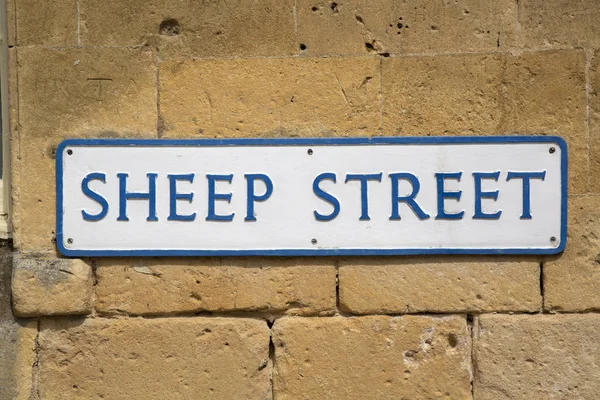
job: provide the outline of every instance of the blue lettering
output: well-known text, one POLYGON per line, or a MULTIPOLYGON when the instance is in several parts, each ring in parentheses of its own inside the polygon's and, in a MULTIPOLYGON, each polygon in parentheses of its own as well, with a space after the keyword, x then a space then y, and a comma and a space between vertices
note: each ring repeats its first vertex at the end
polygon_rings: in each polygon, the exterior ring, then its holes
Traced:
POLYGON ((473 173, 475 189, 475 211, 472 219, 499 219, 502 212, 501 210, 491 214, 489 213, 484 213, 482 210, 482 198, 488 198, 497 201, 499 193, 499 190, 488 192, 482 192, 482 179, 494 179, 496 182, 499 179, 500 171, 495 172, 475 172, 473 173))
POLYGON ((337 217, 340 211, 340 204, 337 198, 321 189, 319 185, 321 181, 327 179, 333 181, 333 183, 336 183, 336 177, 335 173, 327 172, 321 174, 317 176, 313 182, 313 191, 317 197, 319 197, 333 206, 333 211, 329 215, 325 215, 321 214, 314 210, 314 215, 317 221, 328 221, 332 220, 337 217))
POLYGON ((273 191, 273 184, 271 179, 267 175, 263 174, 244 174, 247 181, 247 212, 246 216, 245 221, 256 221, 256 218, 254 214, 254 203, 257 201, 262 202, 267 200, 271 195, 273 191), (261 195, 256 195, 254 191, 254 184, 255 180, 262 180, 265 185, 265 193, 261 195))
POLYGON ((361 216, 358 220, 370 220, 368 212, 368 190, 367 183, 369 180, 373 180, 381 182, 382 177, 382 173, 377 174, 347 174, 346 177, 345 183, 352 180, 359 180, 361 184, 361 216))
POLYGON ((541 179, 543 182, 545 179, 546 171, 536 172, 513 172, 509 171, 507 175, 507 181, 509 181, 513 178, 522 179, 523 190, 522 209, 522 214, 520 219, 532 219, 530 203, 531 198, 530 179, 541 179))
POLYGON ((190 203, 192 202, 194 194, 193 192, 189 193, 177 193, 177 181, 186 181, 193 183, 194 178, 195 174, 178 174, 168 175, 170 190, 170 213, 167 220, 182 221, 194 221, 196 217, 196 213, 188 215, 179 215, 177 212, 177 200, 186 200, 190 203))
POLYGON ((102 182, 102 183, 106 183, 106 175, 103 173, 95 172, 87 175, 82 181, 81 187, 82 191, 85 195, 99 204, 102 208, 100 212, 96 215, 90 214, 84 210, 81 211, 84 220, 89 221, 98 221, 106 217, 107 213, 108 213, 109 205, 107 201, 104 197, 90 189, 89 186, 90 181, 94 180, 98 180, 102 182))
POLYGON ((147 217, 147 221, 158 221, 158 218, 156 214, 156 179, 158 175, 155 173, 148 173, 147 176, 149 180, 149 193, 128 193, 126 187, 129 174, 125 173, 118 173, 117 176, 119 179, 119 196, 120 200, 118 221, 129 221, 126 210, 127 204, 127 200, 149 200, 149 216, 147 217))
POLYGON ((231 183, 233 178, 233 174, 225 175, 213 175, 207 174, 206 176, 208 180, 208 214, 206 218, 207 221, 232 221, 234 217, 235 213, 232 213, 228 215, 217 215, 215 211, 215 204, 216 200, 224 200, 228 203, 232 202, 231 201, 232 193, 224 194, 216 193, 216 181, 225 181, 231 183))
POLYGON ((459 172, 455 173, 437 173, 435 174, 437 182, 437 207, 438 211, 435 219, 446 219, 451 220, 462 219, 464 214, 464 210, 457 213, 446 213, 444 205, 445 199, 455 199, 459 201, 462 195, 462 191, 448 192, 444 191, 444 179, 456 179, 459 183, 463 172, 459 172))
POLYGON ((430 216, 424 212, 414 199, 420 190, 420 183, 417 177, 410 173, 393 173, 388 175, 392 182, 392 213, 389 220, 400 220, 399 207, 399 202, 405 202, 421 220, 430 218, 430 216), (399 184, 400 179, 408 180, 412 187, 412 191, 410 195, 404 196, 398 196, 399 184))

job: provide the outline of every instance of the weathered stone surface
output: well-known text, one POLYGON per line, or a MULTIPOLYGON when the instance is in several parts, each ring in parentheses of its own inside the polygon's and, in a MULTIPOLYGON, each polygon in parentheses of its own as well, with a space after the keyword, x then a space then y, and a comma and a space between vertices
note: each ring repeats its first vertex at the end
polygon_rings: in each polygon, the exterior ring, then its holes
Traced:
POLYGON ((395 57, 384 59, 382 66, 383 125, 383 135, 418 135, 495 134, 502 115, 500 87, 504 56, 499 54, 486 55, 437 56, 417 57, 395 57))
POLYGON ((279 399, 369 399, 432 398, 470 399, 470 358, 471 344, 465 318, 456 316, 440 317, 411 316, 395 317, 373 316, 349 318, 338 317, 326 318, 284 318, 276 321, 273 328, 275 351, 274 391, 279 399))
POLYGON ((600 316, 592 314, 580 315, 482 315, 476 324, 474 342, 475 371, 474 378, 474 398, 479 400, 506 399, 596 399, 600 384, 600 370, 597 364, 600 357, 600 348, 598 344, 598 332, 600 328, 600 316))
POLYGON ((590 113, 589 117, 590 139, 590 170, 588 178, 590 192, 600 193, 600 52, 597 51, 593 53, 590 68, 590 88, 589 99, 590 113))
POLYGON ((77 27, 77 2, 72 0, 51 0, 47 1, 27 0, 15 0, 16 20, 16 32, 17 42, 19 46, 32 45, 63 46, 73 46, 77 45, 78 36, 77 27))
POLYGON ((35 357, 35 339, 37 332, 37 321, 14 321, 11 305, 11 288, 12 252, 4 242, 4 246, 0 248, 0 399, 9 399, 24 400, 29 398, 31 383, 31 370, 35 357))
POLYGON ((81 0, 82 40, 83 45, 137 45, 145 43, 156 44, 160 49, 162 57, 166 54, 186 54, 198 56, 275 55, 289 55, 299 51, 296 42, 293 10, 294 0, 265 0, 261 1, 247 0, 175 2, 168 0, 131 0, 124 2, 117 0, 96 1, 92 0, 81 0))
POLYGON ((600 230, 600 196, 569 197, 569 204, 568 239, 565 252, 559 256, 548 259, 544 265, 544 307, 549 310, 564 311, 577 311, 600 310, 600 238, 598 234, 600 230))
POLYGON ((175 398, 180 399, 271 399, 270 384, 271 367, 269 361, 269 330, 265 321, 239 318, 168 318, 164 319, 131 319, 43 320, 39 341, 40 345, 39 390, 41 399, 95 398, 159 400, 175 398))
POLYGON ((520 45, 527 47, 597 47, 600 43, 600 28, 597 23, 600 16, 597 0, 520 0, 517 2, 520 28, 520 45))
POLYGON ((513 0, 503 0, 488 2, 477 0, 443 1, 422 0, 412 1, 373 0, 340 0, 335 2, 319 0, 299 0, 297 4, 299 41, 307 46, 306 51, 310 54, 343 54, 444 52, 496 50, 514 46, 516 19, 513 0))
POLYGON ((36 350, 35 341, 37 333, 37 321, 20 321, 16 322, 11 319, 0 319, 0 398, 14 400, 29 400, 32 386, 32 367, 35 362, 36 355, 35 350, 36 350))
POLYGON ((380 260, 382 259, 353 259, 341 261, 339 271, 339 284, 340 308, 344 311, 359 314, 403 313, 435 312, 446 313, 508 311, 538 311, 541 307, 540 280, 539 262, 495 257, 462 257, 458 258, 437 257, 428 259, 418 258, 380 260))
POLYGON ((383 135, 450 135, 465 134, 476 135, 509 134, 556 134, 566 139, 569 146, 570 189, 573 194, 586 192, 588 164, 587 159, 585 73, 585 53, 581 51, 559 51, 555 52, 527 53, 517 56, 503 54, 417 57, 395 57, 384 59, 382 67, 383 135))
POLYGON ((149 262, 143 259, 100 260, 97 269, 98 283, 96 287, 97 309, 99 313, 123 313, 139 315, 152 314, 167 314, 204 311, 263 311, 268 313, 309 314, 333 314, 336 309, 336 273, 333 261, 314 259, 268 259, 153 260, 149 262))
POLYGON ((332 58, 324 59, 290 58, 276 59, 194 60, 167 61, 160 64, 161 108, 165 137, 317 136, 363 136, 376 134, 379 126, 379 60, 375 57, 360 57, 343 59, 332 58))
POLYGON ((155 54, 147 48, 139 49, 90 48, 82 49, 55 49, 25 48, 18 51, 19 76, 19 120, 21 127, 21 137, 61 135, 72 137, 98 137, 133 136, 156 137, 157 101, 155 54))
POLYGON ((10 115, 19 118, 18 132, 13 130, 11 144, 14 211, 13 217, 15 246, 21 250, 36 251, 49 251, 56 248, 52 241, 55 222, 55 148, 64 139, 74 137, 104 138, 109 137, 156 137, 157 111, 156 67, 153 52, 144 50, 112 49, 78 49, 56 50, 33 48, 18 49, 19 74, 18 111, 10 115))
POLYGON ((90 313, 92 307, 92 277, 91 268, 81 260, 75 259, 59 259, 49 256, 15 253, 13 264, 12 286, 13 306, 15 315, 23 317, 32 317, 50 315, 74 315, 90 313))

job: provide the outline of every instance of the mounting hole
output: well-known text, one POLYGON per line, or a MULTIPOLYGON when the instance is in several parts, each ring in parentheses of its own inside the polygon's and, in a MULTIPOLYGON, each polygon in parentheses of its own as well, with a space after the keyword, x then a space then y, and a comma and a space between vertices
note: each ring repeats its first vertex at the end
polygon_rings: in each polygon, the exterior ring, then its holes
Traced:
POLYGON ((308 155, 312 155, 313 154, 313 150, 312 149, 308 149, 307 152, 308 155))
POLYGON ((318 244, 317 243, 317 239, 313 238, 312 240, 311 238, 311 243, 314 245, 318 244))
POLYGON ((549 153, 551 154, 555 153, 556 150, 555 147, 550 147, 549 149, 549 153))
POLYGON ((73 153, 74 152, 70 149, 68 149, 67 152, 68 155, 72 155, 73 153))
POLYGON ((72 238, 68 238, 67 241, 68 244, 72 244, 73 243, 73 239, 72 238))

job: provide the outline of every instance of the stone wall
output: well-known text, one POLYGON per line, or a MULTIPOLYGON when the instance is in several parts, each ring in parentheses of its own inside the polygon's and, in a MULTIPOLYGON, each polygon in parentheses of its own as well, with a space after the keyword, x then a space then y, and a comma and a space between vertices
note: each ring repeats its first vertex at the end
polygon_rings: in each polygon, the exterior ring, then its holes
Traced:
POLYGON ((224 0, 7 0, 9 52, 14 255, 4 248, 0 289, 0 398, 5 399, 474 399, 596 399, 600 386, 600 114, 600 3, 596 0, 224 0), (55 240, 55 150, 65 138, 198 138, 512 135, 516 134, 557 134, 569 143, 569 242, 563 255, 547 257, 468 256, 333 258, 131 258, 64 259, 57 254, 55 240), (12 312, 9 306, 9 277, 12 263, 12 312))

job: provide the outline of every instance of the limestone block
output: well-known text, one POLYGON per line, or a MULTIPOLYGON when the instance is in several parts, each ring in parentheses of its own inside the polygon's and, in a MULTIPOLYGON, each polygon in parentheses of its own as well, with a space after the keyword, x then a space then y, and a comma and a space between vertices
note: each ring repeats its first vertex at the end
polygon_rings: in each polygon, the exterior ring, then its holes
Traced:
POLYGON ((9 17, 16 18, 15 24, 17 44, 20 46, 35 45, 58 46, 74 46, 78 44, 77 12, 77 2, 73 0, 49 0, 45 1, 29 0, 14 0, 14 10, 9 9, 9 11, 14 11, 17 15, 9 14, 9 17))
POLYGON ((164 127, 164 137, 270 137, 293 136, 368 136, 376 134, 379 126, 379 61, 377 57, 315 59, 310 58, 207 60, 190 60, 166 61, 160 64, 161 110, 164 127))
POLYGON ((600 28, 597 23, 600 16, 597 0, 520 0, 517 2, 520 28, 520 45, 531 48, 566 47, 597 47, 600 43, 600 28))
POLYGON ((507 311, 538 311, 541 307, 540 280, 539 262, 534 260, 522 260, 493 257, 454 257, 450 260, 446 257, 430 257, 426 258, 393 258, 388 260, 374 259, 353 259, 340 261, 339 279, 340 309, 357 314, 408 313, 434 312, 445 313, 507 311))
POLYGON ((392 136, 419 135, 435 136, 444 135, 471 135, 546 134, 561 135, 569 144, 570 193, 585 193, 587 185, 588 168, 586 124, 585 52, 578 50, 534 53, 524 53, 518 56, 504 54, 413 57, 395 57, 384 59, 382 64, 383 134, 392 136))
POLYGON ((26 48, 18 50, 19 78, 19 119, 22 139, 28 136, 107 137, 156 137, 157 101, 155 54, 147 48, 139 49, 90 48, 78 49, 57 49, 26 48))
POLYGON ((126 2, 118 0, 81 0, 82 41, 83 45, 137 45, 148 43, 155 45, 160 49, 161 57, 172 55, 217 56, 251 56, 288 55, 299 52, 295 37, 294 0, 260 0, 197 1, 177 2, 166 0, 130 0, 126 2))
POLYGON ((549 258, 544 265, 544 307, 549 310, 564 311, 583 311, 600 309, 600 238, 598 234, 600 230, 600 195, 569 197, 568 239, 565 252, 560 256, 549 258))
POLYGON ((39 384, 41 399, 94 398, 140 400, 184 399, 271 399, 269 348, 269 330, 265 321, 240 318, 167 318, 163 319, 129 319, 43 320, 39 339, 40 349, 39 384))
POLYGON ((98 283, 96 287, 97 309, 99 313, 123 313, 136 315, 165 314, 206 311, 261 311, 269 313, 308 314, 333 314, 336 309, 336 272, 333 262, 322 259, 260 259, 209 259, 205 260, 189 259, 145 260, 147 259, 99 260, 97 269, 98 283))
POLYGON ((600 370, 597 364, 600 357, 600 348, 598 344, 598 332, 600 328, 600 317, 594 314, 578 315, 539 315, 481 315, 475 328, 474 345, 475 368, 473 390, 474 398, 479 400, 512 399, 536 400, 549 399, 596 399, 600 384, 600 370))
POLYGON ((275 369, 273 379, 274 389, 277 399, 398 399, 405 398, 418 399, 433 398, 470 399, 470 337, 465 318, 457 316, 438 317, 420 316, 387 317, 382 316, 348 318, 341 317, 321 318, 287 317, 276 321, 273 328, 273 339, 275 347, 275 369))
POLYGON ((13 308, 15 315, 22 317, 34 317, 52 315, 76 315, 89 313, 92 308, 92 275, 91 268, 81 260, 75 259, 59 259, 48 256, 16 253, 13 260, 12 290, 13 300, 13 308))
POLYGON ((299 0, 297 4, 298 24, 298 37, 300 42, 306 45, 306 52, 313 55, 334 54, 361 54, 451 52, 493 50, 503 49, 514 45, 516 20, 513 0, 505 0, 489 2, 475 0, 445 1, 426 0, 408 1, 378 0, 339 0, 334 2, 327 0, 299 0))

